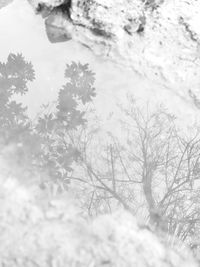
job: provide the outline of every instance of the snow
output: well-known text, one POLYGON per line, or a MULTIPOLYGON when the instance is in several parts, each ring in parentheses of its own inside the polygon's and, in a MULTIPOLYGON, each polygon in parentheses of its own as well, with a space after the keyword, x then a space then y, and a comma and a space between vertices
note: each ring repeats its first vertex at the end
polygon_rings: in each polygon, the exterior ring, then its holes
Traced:
MULTIPOLYGON (((80 61, 89 64, 96 74, 96 84, 97 95, 94 105, 103 129, 114 131, 120 137, 117 120, 123 117, 117 104, 127 105, 127 94, 134 95, 143 104, 148 101, 156 105, 161 102, 173 113, 178 117, 181 127, 190 126, 194 123, 199 121, 199 112, 186 94, 191 87, 198 96, 199 90, 199 45, 188 40, 188 35, 182 36, 182 28, 174 28, 174 22, 180 12, 195 33, 199 35, 199 1, 192 1, 192 4, 185 5, 186 1, 167 1, 159 11, 162 16, 161 27, 158 22, 156 28, 154 24, 157 18, 149 19, 146 40, 136 37, 133 42, 128 42, 128 37, 120 29, 117 33, 122 40, 123 46, 119 47, 118 53, 126 57, 123 64, 118 64, 112 60, 97 57, 88 49, 74 41, 63 43, 51 44, 45 34, 44 22, 40 16, 36 16, 26 0, 16 0, 11 4, 0 10, 0 62, 6 61, 9 52, 22 53, 26 59, 32 62, 36 72, 36 80, 31 84, 27 96, 23 97, 23 102, 28 105, 28 113, 33 119, 39 111, 41 104, 54 100, 58 91, 64 82, 63 76, 65 64, 74 61, 80 61), (172 4, 174 4, 177 13, 171 13, 172 4), (164 46, 159 43, 161 36, 165 41, 164 46), (134 58, 135 63, 128 61, 130 57, 134 58), (152 39, 152 26, 155 27, 152 39), (178 58, 184 59, 178 62, 178 58)), ((134 217, 123 210, 117 212, 111 215, 100 216, 93 220, 86 220, 81 217, 79 209, 72 204, 71 197, 50 200, 45 193, 41 192, 38 188, 24 182, 23 177, 14 177, 4 178, 10 173, 6 168, 2 170, 3 164, 0 164, 0 196, 1 200, 0 215, 0 243, 5 245, 0 246, 0 265, 5 266, 55 266, 114 266, 161 267, 196 266, 187 248, 180 253, 176 247, 172 249, 144 226, 139 225, 134 217)), ((112 8, 112 1, 100 1, 95 1, 112 8)), ((94 45, 94 50, 101 55, 103 47, 94 45)), ((118 5, 125 2, 122 0, 117 0, 118 5)), ((100 7, 98 15, 102 14, 102 7, 100 7)), ((112 17, 107 17, 108 21, 112 21, 112 17)), ((112 55, 116 55, 114 49, 112 55)))
MULTIPOLYGON (((36 16, 26 0, 15 0, 13 3, 0 10, 0 24, 5 26, 0 28, 1 42, 0 60, 5 62, 7 55, 11 52, 22 52, 26 59, 32 62, 36 71, 36 80, 30 86, 30 91, 22 100, 29 106, 29 114, 34 118, 36 114, 40 109, 41 104, 54 100, 58 90, 64 82, 63 76, 65 65, 73 60, 89 64, 96 74, 96 83, 97 97, 95 101, 95 107, 102 122, 102 126, 109 130, 112 126, 121 115, 117 107, 117 103, 126 103, 126 99, 127 93, 130 93, 143 102, 148 101, 155 103, 162 102, 176 115, 180 118, 181 124, 192 125, 198 118, 198 111, 194 106, 192 102, 187 95, 188 87, 192 88, 198 92, 198 83, 196 82, 199 78, 193 81, 189 76, 189 68, 187 64, 187 73, 180 70, 179 76, 189 78, 183 82, 173 82, 167 85, 164 83, 162 78, 150 79, 148 73, 152 67, 151 63, 149 67, 141 63, 139 73, 125 67, 116 64, 110 60, 105 60, 101 57, 96 57, 86 48, 72 41, 65 43, 50 44, 45 34, 44 23, 40 16, 36 16), (110 119, 110 113, 114 114, 110 119)), ((159 63, 162 68, 170 68, 167 63, 174 58, 169 56, 169 52, 177 48, 172 45, 169 47, 170 41, 166 48, 162 50, 156 40, 156 35, 161 34, 157 31, 155 34, 155 40, 148 44, 148 50, 144 50, 146 61, 153 62, 157 65, 159 63), (159 55, 152 52, 156 50, 159 50, 159 55), (167 58, 164 56, 168 50, 167 58)), ((133 52, 135 56, 139 55, 139 47, 137 53, 133 52)), ((169 73, 167 69, 166 70, 169 78, 169 73)), ((189 52, 186 46, 186 52, 189 52)))
POLYGON ((133 266, 142 267, 180 267, 197 267, 193 259, 190 252, 186 247, 180 252, 175 245, 172 247, 162 238, 154 235, 146 226, 139 225, 134 217, 129 213, 123 210, 111 214, 98 216, 96 219, 83 218, 79 209, 76 205, 72 203, 71 196, 65 194, 59 197, 46 198, 46 192, 36 187, 24 184, 17 176, 8 178, 2 174, 6 168, 5 162, 1 160, 0 193, 1 202, 0 211, 0 266, 18 266, 22 267, 43 266, 41 267, 52 266, 56 267, 63 266, 112 266, 129 267, 133 266))

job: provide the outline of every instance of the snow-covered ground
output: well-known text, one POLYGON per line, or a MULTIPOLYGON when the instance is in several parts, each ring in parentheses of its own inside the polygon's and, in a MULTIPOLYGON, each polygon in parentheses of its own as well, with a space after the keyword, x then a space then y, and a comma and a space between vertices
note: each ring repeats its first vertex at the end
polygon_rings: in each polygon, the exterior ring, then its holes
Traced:
POLYGON ((72 203, 71 196, 65 194, 58 198, 49 199, 46 192, 34 186, 28 187, 15 177, 5 178, 6 167, 0 158, 0 195, 1 199, 0 214, 1 218, 0 223, 0 234, 1 238, 0 255, 0 266, 15 266, 26 267, 41 266, 45 267, 50 266, 96 266, 119 267, 135 266, 176 267, 180 266, 185 267, 197 267, 190 251, 180 242, 170 247, 168 243, 151 232, 147 227, 139 225, 131 214, 122 210, 112 214, 104 215, 92 220, 83 218, 80 211, 76 205, 72 203))
POLYGON ((174 88, 166 86, 161 80, 154 81, 133 71, 118 66, 113 63, 94 56, 88 49, 73 41, 53 44, 49 42, 46 36, 43 22, 41 17, 35 15, 31 7, 26 0, 15 0, 14 2, 5 7, 0 10, 0 34, 1 38, 0 47, 0 62, 5 61, 9 53, 22 53, 26 59, 32 62, 36 72, 36 80, 30 84, 30 90, 24 98, 24 102, 28 105, 30 116, 34 117, 40 108, 41 104, 55 99, 57 91, 64 82, 63 76, 66 63, 73 61, 79 61, 83 63, 89 63, 90 67, 96 74, 96 84, 97 96, 95 102, 95 107, 105 126, 112 129, 114 122, 120 115, 120 111, 116 109, 117 103, 126 103, 127 92, 144 101, 149 101, 155 103, 164 103, 168 109, 180 118, 180 122, 184 124, 190 125, 198 119, 199 115, 199 111, 189 99, 182 96, 178 93, 182 90, 186 91, 189 85, 179 84, 174 85, 174 88))

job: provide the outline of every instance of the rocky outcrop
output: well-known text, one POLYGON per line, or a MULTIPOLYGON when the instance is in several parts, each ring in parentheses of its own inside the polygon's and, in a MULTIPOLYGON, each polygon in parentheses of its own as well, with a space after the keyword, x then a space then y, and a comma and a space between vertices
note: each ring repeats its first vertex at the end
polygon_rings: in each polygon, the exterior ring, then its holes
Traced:
POLYGON ((22 177, 20 183, 15 179, 10 177, 9 179, 2 176, 2 164, 1 166, 0 189, 1 204, 0 209, 0 266, 5 267, 14 266, 27 267, 47 267, 51 266, 56 267, 86 266, 129 267, 147 267, 151 266, 158 267, 197 267, 189 251, 185 248, 175 246, 171 247, 154 235, 147 227, 138 225, 133 216, 124 211, 117 212, 111 215, 100 216, 93 220, 84 220, 67 197, 51 198, 35 186, 28 186, 22 185, 22 177))
POLYGON ((200 83, 200 32, 199 28, 200 20, 200 2, 195 0, 188 1, 170 0, 150 0, 146 1, 140 0, 56 0, 29 0, 32 4, 37 12, 41 13, 46 19, 46 29, 49 40, 53 42, 74 39, 91 49, 94 53, 111 59, 132 69, 142 75, 147 77, 152 80, 160 81, 171 88, 177 86, 177 93, 182 95, 181 87, 183 86, 193 90, 198 88, 200 83))

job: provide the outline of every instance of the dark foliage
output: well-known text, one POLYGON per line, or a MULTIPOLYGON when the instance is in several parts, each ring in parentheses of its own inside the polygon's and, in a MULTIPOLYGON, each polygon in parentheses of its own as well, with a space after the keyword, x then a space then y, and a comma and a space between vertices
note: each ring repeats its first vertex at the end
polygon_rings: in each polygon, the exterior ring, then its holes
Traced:
POLYGON ((7 59, 7 63, 0 63, 0 133, 3 138, 5 142, 9 142, 17 137, 19 133, 24 132, 29 126, 28 119, 26 115, 26 109, 21 103, 17 103, 15 99, 15 95, 24 95, 28 90, 27 83, 35 79, 35 73, 33 67, 31 63, 26 61, 21 54, 10 54, 7 59))
POLYGON ((12 152, 9 156, 9 160, 13 159, 19 165, 23 165, 23 168, 42 173, 44 177, 48 177, 53 180, 63 181, 66 175, 72 171, 72 166, 73 162, 78 160, 79 153, 74 146, 70 136, 76 132, 81 127, 86 126, 87 121, 85 117, 84 107, 95 97, 95 90, 93 86, 95 81, 95 75, 89 68, 88 64, 75 63, 67 64, 65 71, 66 84, 59 90, 57 101, 53 112, 49 112, 44 108, 39 118, 35 124, 29 119, 26 113, 27 108, 14 100, 15 95, 24 95, 28 90, 27 82, 35 80, 35 75, 32 64, 26 61, 21 54, 15 55, 10 53, 6 63, 0 63, 0 133, 1 147, 5 147, 9 145, 13 147, 12 152))

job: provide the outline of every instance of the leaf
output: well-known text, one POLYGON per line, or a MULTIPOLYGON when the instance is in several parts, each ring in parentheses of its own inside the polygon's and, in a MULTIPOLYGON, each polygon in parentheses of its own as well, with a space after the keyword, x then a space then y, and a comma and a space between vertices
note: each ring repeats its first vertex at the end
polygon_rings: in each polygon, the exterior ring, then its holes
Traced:
POLYGON ((58 105, 57 107, 59 111, 65 112, 69 112, 74 109, 76 109, 77 105, 77 103, 75 99, 73 97, 70 91, 69 92, 66 88, 61 90, 60 89, 58 100, 58 105))
POLYGON ((84 119, 84 114, 86 113, 82 112, 78 111, 79 110, 74 110, 72 113, 71 111, 70 118, 68 121, 68 123, 67 128, 70 129, 75 129, 79 126, 81 125, 85 125, 86 121, 86 119, 84 119))
POLYGON ((69 63, 66 67, 65 73, 65 77, 69 79, 70 83, 67 83, 65 87, 73 95, 78 97, 82 102, 84 104, 92 100, 92 98, 96 96, 95 90, 93 86, 95 79, 94 75, 95 75, 92 71, 88 69, 88 64, 84 64, 72 62, 70 66, 69 63))

